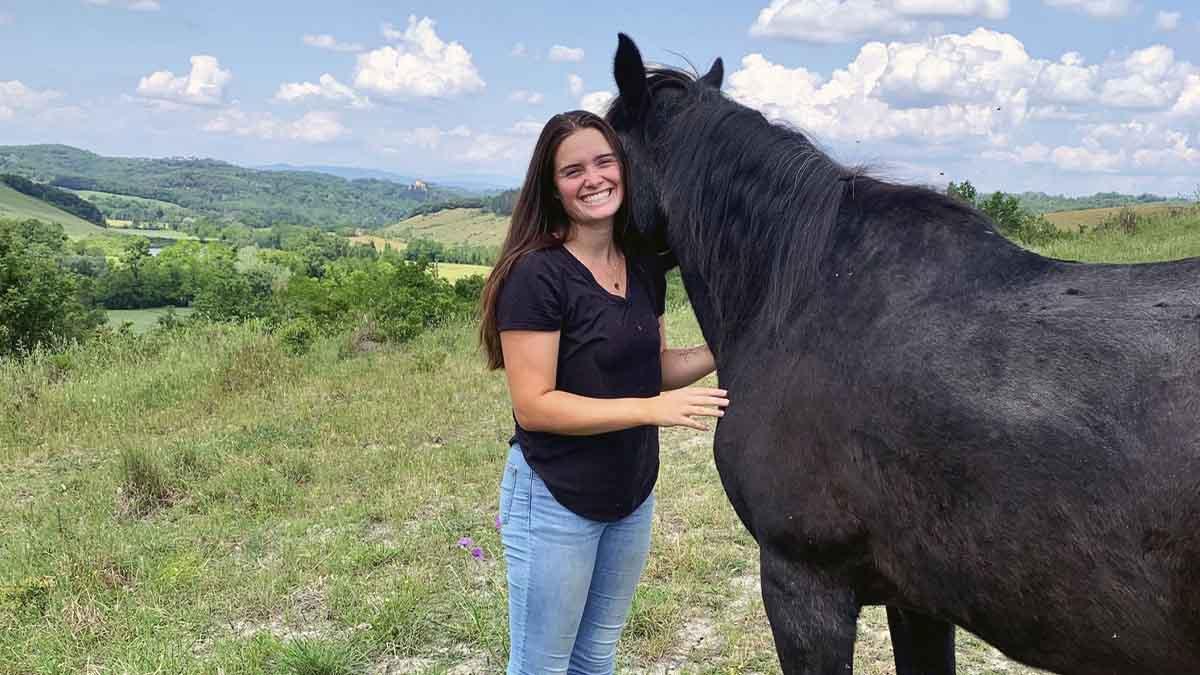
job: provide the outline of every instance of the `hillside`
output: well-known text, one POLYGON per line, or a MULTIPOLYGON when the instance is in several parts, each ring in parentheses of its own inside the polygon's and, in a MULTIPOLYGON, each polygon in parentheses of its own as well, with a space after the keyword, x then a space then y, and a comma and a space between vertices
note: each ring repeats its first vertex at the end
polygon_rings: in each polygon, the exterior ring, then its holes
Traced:
POLYGON ((312 225, 328 229, 345 226, 374 228, 403 219, 417 204, 441 200, 457 195, 436 187, 417 188, 375 178, 350 180, 317 172, 265 171, 249 169, 217 160, 193 158, 169 158, 161 159, 105 157, 65 145, 35 145, 31 146, 0 146, 0 173, 11 173, 66 189, 97 191, 164 201, 207 216, 235 221, 254 227, 282 224, 312 225))
POLYGON ((449 209, 430 214, 411 217, 383 229, 381 233, 391 238, 407 241, 418 238, 430 239, 447 244, 465 243, 475 245, 498 246, 502 244, 509 224, 509 217, 498 215, 482 209, 449 209))
POLYGON ((1022 207, 1033 213, 1046 213, 1120 207, 1126 205, 1164 203, 1182 204, 1188 201, 1183 199, 1175 199, 1147 193, 1136 195, 1108 192, 1096 193, 1090 196, 1070 197, 1059 195, 1050 195, 1040 192, 1026 192, 1016 195, 1022 207))
POLYGON ((0 218, 21 220, 34 219, 60 224, 70 238, 80 238, 95 234, 106 234, 110 231, 46 203, 17 191, 0 182, 0 218))

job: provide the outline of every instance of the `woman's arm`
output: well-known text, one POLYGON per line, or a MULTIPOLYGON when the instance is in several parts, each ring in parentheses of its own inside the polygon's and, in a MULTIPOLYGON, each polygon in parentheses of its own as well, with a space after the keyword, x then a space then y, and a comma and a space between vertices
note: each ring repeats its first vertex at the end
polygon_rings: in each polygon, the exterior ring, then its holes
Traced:
POLYGON ((662 389, 666 391, 688 386, 715 370, 715 360, 708 346, 704 345, 679 349, 667 349, 666 327, 664 317, 659 317, 660 337, 661 343, 662 389))
POLYGON ((650 424, 660 426, 686 426, 702 430, 706 427, 691 416, 718 417, 723 414, 721 409, 728 404, 724 391, 716 389, 692 388, 648 398, 592 398, 555 390, 559 331, 509 330, 500 333, 506 373, 515 416, 522 429, 570 435, 590 435, 650 424))

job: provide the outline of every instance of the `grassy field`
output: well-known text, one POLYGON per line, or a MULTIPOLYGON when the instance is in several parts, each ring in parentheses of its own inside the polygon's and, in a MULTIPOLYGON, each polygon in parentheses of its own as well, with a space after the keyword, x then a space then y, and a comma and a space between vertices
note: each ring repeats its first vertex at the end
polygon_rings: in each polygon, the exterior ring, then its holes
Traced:
MULTIPOLYGON (((0 610, 0 673, 426 674, 500 673, 507 649, 504 571, 495 517, 498 481, 512 424, 503 375, 483 369, 471 325, 444 325, 405 345, 357 355, 344 335, 320 339, 306 355, 291 355, 260 325, 191 326, 136 338, 115 336, 56 355, 0 363, 0 610), (469 536, 485 551, 481 561, 456 546, 469 536)), ((670 428, 662 433, 662 471, 651 556, 619 654, 620 673, 779 673, 757 586, 757 551, 724 496, 711 458, 711 435, 670 428)), ((855 670, 870 675, 893 673, 884 615, 869 607, 860 620, 855 670)), ((1032 675, 966 633, 959 633, 959 673, 1032 675)), ((695 344, 701 338, 689 308, 667 313, 673 344, 695 344)), ((1080 237, 1095 246, 1076 257, 1103 260, 1117 244, 1080 237)), ((1166 233, 1147 225, 1122 248, 1150 251, 1143 241, 1166 233)))
POLYGON ((88 190, 71 190, 81 198, 91 200, 97 198, 116 198, 132 202, 169 209, 185 210, 178 205, 171 202, 122 194, 88 190))
POLYGON ((1116 216, 1125 208, 1130 209, 1140 217, 1154 217, 1186 210, 1186 207, 1176 202, 1161 203, 1137 204, 1125 207, 1089 209, 1046 213, 1045 218, 1061 229, 1070 230, 1078 230, 1082 227, 1092 228, 1116 216))
MULTIPOLYGON (((1115 228, 1097 230, 1093 224, 1082 234, 1062 239, 1045 246, 1034 248, 1041 254, 1066 260, 1098 260, 1127 263, 1177 259, 1200 256, 1200 207, 1175 207, 1138 213, 1137 235, 1130 236, 1115 228)), ((1108 209, 1097 209, 1096 211, 1116 211, 1108 209)), ((1083 214, 1089 211, 1074 212, 1083 214)))
POLYGON ((406 247, 405 241, 373 235, 356 235, 348 238, 350 241, 357 244, 368 244, 381 251, 389 247, 397 251, 404 251, 406 247))
POLYGON ((108 325, 113 328, 118 328, 127 322, 131 324, 131 330, 136 334, 142 334, 157 327, 159 317, 172 312, 180 319, 185 318, 194 312, 194 308, 188 307, 179 308, 158 307, 145 309, 125 310, 107 310, 108 325))
POLYGON ((497 246, 502 244, 509 222, 508 217, 498 215, 479 209, 450 209, 427 215, 415 216, 380 230, 386 237, 406 241, 416 238, 428 238, 448 244, 455 243, 462 243, 497 246))
MULTIPOLYGON (((142 236, 152 239, 175 240, 196 240, 199 238, 188 233, 167 229, 147 229, 115 227, 109 227, 103 232, 123 235, 142 236)), ((114 224, 118 222, 109 220, 109 222, 114 224)))
POLYGON ((481 275, 485 277, 490 273, 491 267, 487 266, 455 263, 436 263, 436 272, 438 276, 452 282, 460 278, 472 275, 481 275))
POLYGON ((60 224, 69 237, 76 239, 95 234, 105 234, 108 230, 13 189, 5 184, 0 184, 0 218, 22 220, 31 218, 60 224))

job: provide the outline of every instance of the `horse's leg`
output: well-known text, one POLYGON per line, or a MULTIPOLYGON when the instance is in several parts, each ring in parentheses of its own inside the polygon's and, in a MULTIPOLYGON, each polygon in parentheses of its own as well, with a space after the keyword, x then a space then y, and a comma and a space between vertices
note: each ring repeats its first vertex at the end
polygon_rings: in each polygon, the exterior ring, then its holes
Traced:
POLYGON ((955 653, 954 649, 955 629, 953 624, 910 611, 888 606, 887 614, 893 649, 897 675, 955 675, 955 653))
POLYGON ((760 553, 763 599, 774 638, 776 649, 784 675, 851 675, 857 618, 859 609, 851 589, 821 570, 791 561, 763 546, 760 553))

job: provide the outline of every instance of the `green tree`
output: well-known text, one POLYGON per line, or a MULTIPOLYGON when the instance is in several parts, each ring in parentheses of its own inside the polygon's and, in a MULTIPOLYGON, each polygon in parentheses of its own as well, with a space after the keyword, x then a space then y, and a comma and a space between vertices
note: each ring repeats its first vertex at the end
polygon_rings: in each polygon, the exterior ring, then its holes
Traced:
POLYGON ((0 355, 20 355, 40 345, 53 345, 65 341, 84 338, 105 320, 103 314, 92 307, 87 292, 87 280, 66 268, 62 261, 66 253, 65 242, 61 226, 33 221, 0 221, 0 355))
POLYGON ((957 184, 951 180, 947 188, 947 195, 954 197, 972 206, 977 206, 977 199, 978 197, 976 188, 967 180, 957 184))
POLYGON ((993 220, 1001 232, 1009 236, 1014 236, 1019 232, 1029 216, 1020 206, 1020 201, 1016 196, 997 191, 992 194, 979 204, 979 208, 993 220))

